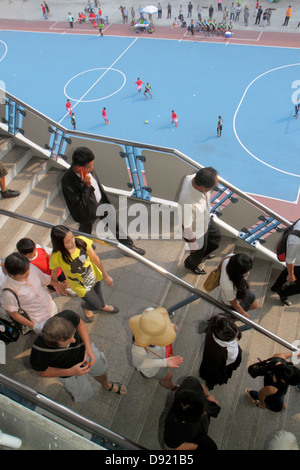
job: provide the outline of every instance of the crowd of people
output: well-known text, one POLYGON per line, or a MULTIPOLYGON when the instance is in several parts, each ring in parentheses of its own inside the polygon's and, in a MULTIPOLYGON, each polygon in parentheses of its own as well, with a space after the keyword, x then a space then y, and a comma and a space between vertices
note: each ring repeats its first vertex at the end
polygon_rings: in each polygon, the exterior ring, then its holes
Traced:
MULTIPOLYGON (((202 32, 207 36, 223 36, 227 33, 231 33, 233 28, 233 24, 242 21, 245 26, 249 26, 249 17, 254 16, 254 25, 258 25, 262 27, 271 26, 272 11, 277 9, 270 7, 263 9, 259 0, 248 2, 242 5, 242 1, 238 0, 229 6, 223 6, 222 0, 217 0, 217 9, 211 3, 207 8, 198 4, 194 6, 190 0, 186 8, 186 17, 189 21, 184 20, 184 7, 181 3, 178 10, 178 14, 172 22, 171 29, 179 26, 187 29, 194 35, 195 32, 202 32), (216 20, 216 15, 221 16, 216 20), (193 11, 195 14, 193 19, 193 11)), ((145 14, 141 4, 137 9, 137 13, 133 5, 129 10, 126 6, 119 6, 123 24, 130 24, 133 31, 138 32, 145 30, 149 33, 153 33, 154 29, 154 22, 152 13, 145 14)), ((100 34, 103 35, 103 26, 108 23, 108 16, 104 17, 99 0, 94 0, 94 5, 89 1, 83 12, 78 13, 77 22, 80 24, 87 23, 91 24, 94 28, 99 28, 100 34)), ((282 26, 288 26, 292 13, 292 8, 290 4, 285 13, 284 21, 282 26)), ((43 15, 46 20, 51 15, 48 3, 44 2, 41 5, 43 15)), ((155 15, 158 20, 163 18, 163 9, 161 3, 158 3, 155 15)), ((171 20, 172 12, 172 6, 169 1, 166 8, 166 18, 171 20)), ((75 21, 72 13, 68 13, 68 22, 72 29, 75 21)))
MULTIPOLYGON (((18 241, 15 251, 7 256, 1 265, 2 285, 1 305, 20 334, 33 333, 30 361, 32 369, 41 377, 57 377, 76 402, 84 402, 92 398, 94 392, 88 376, 92 377, 101 384, 103 390, 124 396, 127 392, 125 384, 108 378, 108 359, 91 341, 86 323, 95 321, 95 313, 118 314, 118 306, 106 304, 102 290, 102 282, 113 288, 114 282, 97 253, 94 242, 89 238, 95 222, 102 221, 97 210, 101 204, 111 204, 94 170, 94 155, 88 147, 78 147, 73 153, 71 166, 65 173, 62 180, 63 196, 72 216, 86 236, 75 236, 69 228, 63 225, 54 226, 51 230, 51 247, 45 248, 27 237, 18 241), (69 309, 58 310, 53 294, 78 297, 84 317, 69 309)), ((173 353, 173 345, 179 330, 164 307, 150 308, 128 319, 132 337, 132 364, 145 380, 156 380, 169 391, 174 392, 173 402, 165 420, 163 448, 167 449, 190 450, 217 450, 217 445, 208 435, 210 418, 219 416, 220 405, 212 394, 216 385, 226 384, 233 374, 244 363, 240 341, 243 332, 251 328, 251 323, 241 327, 237 325, 239 318, 251 319, 250 313, 258 308, 255 295, 250 288, 247 277, 253 266, 252 257, 242 253, 231 253, 222 260, 218 268, 220 276, 217 284, 220 288, 220 298, 225 308, 224 313, 214 314, 198 331, 205 335, 203 355, 199 360, 199 377, 186 377, 179 386, 172 373, 184 362, 184 350, 180 356, 173 353)), ((210 207, 211 193, 218 183, 218 173, 213 167, 206 167, 183 179, 178 203, 184 215, 183 235, 188 253, 184 263, 186 269, 196 275, 206 275, 206 271, 199 265, 208 257, 213 257, 220 243, 221 233, 211 214, 210 207)), ((251 377, 261 376, 264 382, 258 391, 247 387, 245 394, 250 403, 260 408, 279 412, 285 408, 284 398, 291 384, 299 389, 300 369, 289 360, 293 353, 276 354, 265 362, 249 367, 251 377)), ((286 266, 272 288, 286 306, 289 296, 300 292, 300 238, 296 233, 300 228, 298 221, 287 239, 286 266)), ((140 255, 145 255, 145 251, 137 247, 115 219, 116 239, 140 255)))

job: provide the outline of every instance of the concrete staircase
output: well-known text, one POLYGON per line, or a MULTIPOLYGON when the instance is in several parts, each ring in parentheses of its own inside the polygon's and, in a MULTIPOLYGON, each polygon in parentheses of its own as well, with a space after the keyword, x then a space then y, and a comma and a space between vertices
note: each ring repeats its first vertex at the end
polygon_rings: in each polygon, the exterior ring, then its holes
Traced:
MULTIPOLYGON (((191 294, 144 265, 108 246, 99 245, 96 250, 114 281, 113 290, 103 284, 103 290, 106 301, 119 306, 121 313, 114 315, 100 313, 92 324, 87 324, 92 340, 106 355, 109 365, 108 375, 110 379, 119 381, 127 385, 127 395, 123 397, 103 391, 97 382, 92 381, 95 393, 93 399, 84 404, 75 404, 57 379, 41 379, 30 369, 28 361, 31 345, 35 337, 34 332, 6 347, 6 365, 0 365, 0 372, 125 437, 151 450, 161 449, 164 417, 172 398, 172 393, 162 388, 156 381, 144 379, 131 365, 131 334, 127 319, 149 307, 163 306, 167 309, 191 294)), ((258 388, 261 384, 259 379, 254 380, 247 374, 247 366, 258 358, 265 358, 285 349, 254 330, 245 331, 240 343, 243 351, 243 362, 227 385, 216 387, 214 393, 222 409, 217 419, 212 419, 209 434, 222 450, 259 450, 264 448, 267 438, 278 430, 284 429, 294 433, 300 442, 298 394, 292 386, 286 398, 288 405, 287 410, 277 414, 252 407, 243 393, 246 387, 258 388)), ((63 223, 71 228, 78 228, 67 213, 59 184, 63 171, 52 162, 32 154, 31 150, 14 144, 12 139, 0 139, 0 157, 10 171, 7 180, 13 189, 19 189, 23 192, 19 198, 0 201, 0 207, 56 224, 63 223)), ((272 295, 269 288, 278 274, 272 263, 257 258, 249 246, 223 235, 222 242, 215 258, 205 262, 205 268, 209 273, 227 253, 244 251, 254 257, 254 266, 248 278, 259 302, 259 309, 253 313, 252 319, 291 343, 299 338, 300 326, 300 296, 295 296, 291 307, 283 307, 276 295, 272 295)), ((174 346, 174 353, 184 356, 184 363, 173 373, 178 383, 187 375, 198 376, 204 337, 198 333, 198 322, 218 312, 213 306, 202 300, 198 300, 176 311, 173 321, 180 327, 174 346)), ((137 245, 146 249, 146 258, 202 290, 205 277, 192 275, 183 267, 184 247, 182 241, 154 240, 138 240, 137 245)), ((19 237, 28 236, 38 243, 49 244, 49 230, 0 216, 1 235, 0 250, 2 258, 14 250, 19 237)), ((84 318, 79 299, 75 297, 59 297, 55 296, 59 309, 69 308, 75 310, 84 318)), ((217 299, 219 293, 217 289, 211 294, 217 299)))

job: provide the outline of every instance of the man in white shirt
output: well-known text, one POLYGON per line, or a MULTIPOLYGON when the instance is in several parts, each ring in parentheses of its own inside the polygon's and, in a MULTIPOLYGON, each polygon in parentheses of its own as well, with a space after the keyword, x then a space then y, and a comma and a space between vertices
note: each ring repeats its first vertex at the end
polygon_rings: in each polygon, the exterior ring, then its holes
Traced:
POLYGON ((206 274, 205 270, 199 266, 203 259, 218 248, 221 235, 218 227, 213 220, 210 215, 211 206, 210 205, 211 191, 218 183, 217 171, 211 167, 201 168, 196 174, 186 176, 183 183, 178 203, 181 209, 183 232, 183 239, 187 242, 190 252, 184 263, 186 268, 198 275, 202 274, 206 274))
POLYGON ((33 329, 36 333, 40 333, 43 323, 58 312, 57 307, 49 293, 47 292, 46 288, 51 282, 51 277, 45 274, 29 262, 26 257, 19 253, 14 253, 5 258, 4 267, 8 275, 3 286, 3 296, 2 303, 3 307, 13 319, 18 323, 33 329), (21 308, 26 312, 28 318, 19 313, 18 300, 21 308), (14 292, 19 300, 16 299, 14 292))
MULTIPOLYGON (((287 297, 300 293, 300 237, 292 234, 288 236, 287 240, 286 259, 286 268, 282 271, 277 279, 271 289, 273 292, 277 292, 280 297, 280 300, 287 306, 291 305, 291 301, 287 297)), ((300 230, 300 219, 298 220, 292 230, 300 230)))

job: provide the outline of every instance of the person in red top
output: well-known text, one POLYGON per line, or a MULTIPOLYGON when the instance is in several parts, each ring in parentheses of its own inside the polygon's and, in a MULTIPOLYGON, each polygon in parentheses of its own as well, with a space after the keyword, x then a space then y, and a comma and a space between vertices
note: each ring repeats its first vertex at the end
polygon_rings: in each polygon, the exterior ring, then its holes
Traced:
POLYGON ((70 115, 72 115, 72 106, 70 100, 68 99, 66 104, 66 108, 70 115))
POLYGON ((172 111, 172 123, 175 123, 176 127, 177 127, 178 120, 177 115, 173 109, 172 111))
POLYGON ((102 117, 104 118, 105 124, 110 124, 110 123, 107 117, 106 108, 104 107, 102 111, 102 117))
POLYGON ((142 88, 142 87, 143 82, 142 81, 139 77, 136 82, 134 83, 138 85, 138 91, 141 92, 142 88))
MULTIPOLYGON (((49 266, 49 261, 50 255, 52 250, 43 247, 34 243, 35 242, 28 238, 23 238, 18 241, 16 246, 17 250, 27 258, 31 264, 35 265, 41 271, 46 274, 51 276, 51 270, 49 266)), ((66 281, 65 275, 59 267, 58 278, 59 282, 63 282, 66 281)), ((51 285, 47 287, 51 290, 54 290, 51 285)))

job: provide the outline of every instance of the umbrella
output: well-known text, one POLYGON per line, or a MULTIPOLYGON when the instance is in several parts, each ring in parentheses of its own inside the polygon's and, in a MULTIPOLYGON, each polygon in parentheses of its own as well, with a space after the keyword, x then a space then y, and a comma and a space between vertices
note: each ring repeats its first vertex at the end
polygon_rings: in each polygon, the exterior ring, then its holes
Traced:
POLYGON ((146 7, 142 10, 142 14, 143 13, 151 15, 158 12, 158 8, 155 6, 151 5, 146 7))

